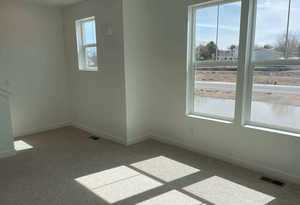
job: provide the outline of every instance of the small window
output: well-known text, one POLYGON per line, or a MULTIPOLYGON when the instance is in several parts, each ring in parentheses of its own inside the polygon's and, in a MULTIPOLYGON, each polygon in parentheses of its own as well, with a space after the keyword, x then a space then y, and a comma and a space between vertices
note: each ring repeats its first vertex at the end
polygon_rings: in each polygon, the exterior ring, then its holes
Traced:
POLYGON ((77 42, 78 58, 79 70, 88 71, 97 71, 98 69, 97 47, 96 32, 96 26, 95 17, 92 17, 83 19, 76 21, 76 30, 77 42))

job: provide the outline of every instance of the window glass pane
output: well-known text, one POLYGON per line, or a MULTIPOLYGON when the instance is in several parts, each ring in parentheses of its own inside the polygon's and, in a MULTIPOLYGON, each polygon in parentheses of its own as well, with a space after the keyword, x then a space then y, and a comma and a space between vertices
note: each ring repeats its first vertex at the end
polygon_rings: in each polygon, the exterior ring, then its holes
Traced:
POLYGON ((217 45, 216 47, 217 27, 217 16, 218 8, 217 6, 213 6, 211 7, 203 8, 195 10, 195 29, 194 27, 195 33, 194 41, 195 47, 195 59, 196 61, 200 61, 215 60, 216 58, 216 51, 217 45))
POLYGON ((194 112, 199 113, 211 115, 215 115, 230 118, 234 118, 235 104, 235 99, 236 77, 237 67, 233 66, 217 66, 215 67, 201 67, 195 68, 194 95, 194 112))
POLYGON ((83 30, 83 41, 84 45, 89 44, 95 44, 96 42, 96 36, 95 25, 95 21, 93 20, 89 21, 87 21, 83 22, 82 26, 83 30))
POLYGON ((261 66, 255 68, 254 77, 254 82, 252 102, 251 117, 251 121, 270 125, 275 126, 291 128, 298 129, 300 128, 300 66, 261 66))
POLYGON ((228 61, 237 61, 238 59, 239 40, 240 28, 241 5, 241 2, 235 2, 231 3, 227 3, 220 6, 219 20, 218 39, 217 46, 218 44, 217 60, 228 61))
POLYGON ((289 29, 289 37, 287 50, 287 54, 289 59, 299 59, 300 57, 300 21, 299 23, 300 17, 300 1, 298 0, 291 0, 290 22, 289 29))
POLYGON ((257 10, 255 34, 255 40, 254 53, 253 57, 255 61, 274 60, 283 59, 285 55, 286 36, 288 15, 289 0, 257 0, 257 10))
POLYGON ((197 61, 217 60, 228 61, 238 61, 239 32, 240 28, 241 2, 233 2, 224 4, 216 5, 209 7, 197 9, 195 13, 196 13, 195 43, 195 57, 197 61))
POLYGON ((88 47, 85 49, 86 63, 88 68, 95 67, 97 67, 97 48, 95 47, 88 47))
POLYGON ((241 3, 239 1, 202 8, 195 9, 195 31, 194 42, 196 46, 195 53, 195 58, 193 62, 192 67, 194 74, 194 89, 193 94, 194 98, 193 107, 194 113, 198 113, 204 115, 216 116, 228 118, 234 118, 235 104, 235 94, 237 71, 237 66, 230 66, 226 65, 222 66, 203 66, 203 61, 220 61, 237 62, 238 58, 241 3))

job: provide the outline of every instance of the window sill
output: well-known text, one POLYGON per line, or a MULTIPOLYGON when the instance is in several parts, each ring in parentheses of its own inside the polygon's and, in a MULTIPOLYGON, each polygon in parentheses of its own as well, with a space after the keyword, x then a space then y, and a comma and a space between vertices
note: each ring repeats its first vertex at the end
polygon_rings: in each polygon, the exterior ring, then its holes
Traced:
POLYGON ((251 129, 253 129, 267 132, 279 134, 291 136, 295 137, 299 137, 300 139, 300 134, 298 133, 286 131, 280 130, 273 128, 268 128, 255 125, 244 125, 243 127, 251 129))
POLYGON ((186 114, 187 117, 197 119, 206 120, 216 122, 228 124, 233 124, 233 122, 229 120, 222 119, 218 119, 211 117, 202 116, 191 114, 186 114))

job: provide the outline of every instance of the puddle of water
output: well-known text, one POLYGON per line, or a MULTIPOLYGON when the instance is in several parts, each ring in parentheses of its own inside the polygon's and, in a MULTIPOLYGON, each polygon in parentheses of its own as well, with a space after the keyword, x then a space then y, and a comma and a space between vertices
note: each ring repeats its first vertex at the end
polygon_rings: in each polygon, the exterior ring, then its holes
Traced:
MULTIPOLYGON (((300 129, 300 106, 292 106, 276 104, 260 102, 252 102, 251 121, 256 122, 273 125, 284 127, 287 127, 295 129, 300 129)), ((235 109, 235 101, 228 99, 220 99, 205 97, 195 96, 194 107, 195 112, 204 113, 212 115, 216 115, 233 118, 235 109)))

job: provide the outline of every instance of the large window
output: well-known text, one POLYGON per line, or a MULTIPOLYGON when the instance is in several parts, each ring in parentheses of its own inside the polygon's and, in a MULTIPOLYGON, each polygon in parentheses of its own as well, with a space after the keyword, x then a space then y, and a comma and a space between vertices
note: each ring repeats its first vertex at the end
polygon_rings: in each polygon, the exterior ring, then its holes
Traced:
POLYGON ((243 125, 251 125, 287 131, 300 132, 300 10, 300 0, 255 0, 243 1, 244 6, 240 1, 225 0, 223 1, 212 1, 190 7, 189 18, 188 83, 187 114, 220 119, 227 119, 243 125))
POLYGON ((239 49, 240 19, 241 11, 241 1, 231 2, 216 2, 204 4, 191 8, 191 14, 190 19, 192 23, 190 32, 191 36, 190 56, 191 78, 191 101, 190 112, 205 116, 214 116, 226 119, 234 119, 235 103, 236 74, 238 69, 239 49))
POLYGON ((80 70, 93 71, 97 71, 98 69, 97 51, 97 47, 95 19, 94 17, 78 20, 76 22, 76 32, 77 40, 78 60, 79 68, 80 70))
POLYGON ((300 0, 257 0, 256 7, 256 19, 254 19, 255 39, 252 48, 253 54, 250 67, 253 71, 253 83, 251 109, 251 114, 249 122, 260 125, 276 127, 282 129, 300 129, 300 66, 299 62, 300 56, 300 0))

